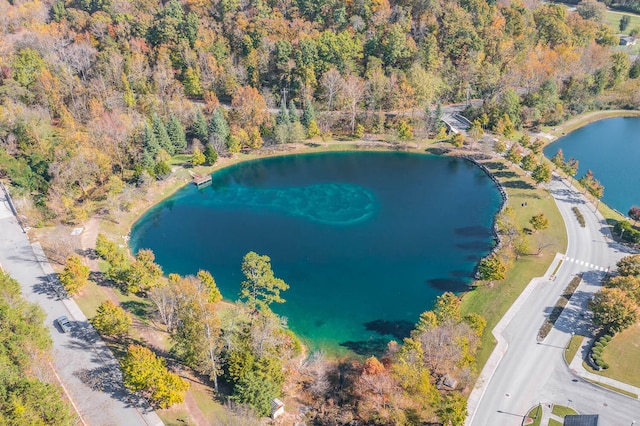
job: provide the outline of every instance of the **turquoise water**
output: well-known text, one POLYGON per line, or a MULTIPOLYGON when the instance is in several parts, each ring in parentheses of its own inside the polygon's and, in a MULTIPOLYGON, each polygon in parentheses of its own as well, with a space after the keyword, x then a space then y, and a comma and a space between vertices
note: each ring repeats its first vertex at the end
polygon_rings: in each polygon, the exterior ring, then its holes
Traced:
POLYGON ((200 190, 191 184, 148 212, 132 229, 131 249, 152 248, 165 273, 194 274, 201 268, 211 270, 225 298, 235 300, 243 277, 240 268, 243 256, 250 251, 271 256, 274 273, 292 287, 283 293, 286 303, 273 309, 288 318, 290 327, 312 347, 321 347, 330 352, 350 350, 363 354, 377 353, 389 340, 405 338, 423 311, 429 309, 437 296, 445 291, 463 291, 471 281, 475 265, 492 247, 491 223, 501 203, 499 192, 491 180, 475 166, 461 159, 402 153, 330 153, 269 158, 240 164, 214 173, 212 185, 200 190))
POLYGON ((573 157, 579 160, 579 168, 576 178, 583 176, 589 168, 597 179, 604 185, 604 195, 602 200, 610 206, 626 214, 632 205, 640 205, 640 118, 612 118, 595 122, 574 131, 547 146, 544 151, 545 155, 550 158, 556 154, 558 149, 562 149, 565 159, 573 157))

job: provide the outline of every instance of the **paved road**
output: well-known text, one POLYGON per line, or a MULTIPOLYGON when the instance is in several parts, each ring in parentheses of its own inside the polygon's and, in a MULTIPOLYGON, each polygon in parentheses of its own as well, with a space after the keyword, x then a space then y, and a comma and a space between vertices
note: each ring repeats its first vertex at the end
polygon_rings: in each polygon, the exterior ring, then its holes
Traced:
POLYGON ((562 354, 573 332, 578 332, 589 328, 590 324, 580 316, 590 298, 599 288, 606 269, 614 267, 616 262, 628 253, 611 240, 609 230, 602 216, 594 213, 594 207, 578 192, 563 181, 555 178, 549 186, 567 227, 569 245, 562 264, 553 281, 548 278, 532 281, 531 291, 501 334, 508 346, 495 371, 482 390, 476 388, 475 393, 482 395, 478 407, 467 420, 467 425, 482 426, 520 425, 524 416, 530 408, 540 402, 554 402, 571 406, 584 414, 599 414, 601 426, 630 425, 633 420, 640 421, 640 401, 595 386, 576 378, 564 363, 562 354), (536 338, 539 328, 566 286, 575 274, 584 273, 582 282, 553 329, 543 342, 538 342, 536 338), (571 208, 575 206, 579 208, 586 220, 586 228, 581 228, 571 208))
POLYGON ((40 305, 46 313, 45 326, 49 328, 53 341, 54 366, 56 373, 62 382, 67 393, 80 415, 82 423, 89 425, 162 425, 161 421, 155 412, 149 408, 145 401, 136 399, 124 390, 117 362, 94 330, 90 327, 84 315, 73 300, 59 298, 54 290, 54 286, 48 283, 48 278, 53 277, 53 271, 38 243, 31 245, 9 208, 4 192, 0 188, 0 263, 4 269, 8 273, 20 283, 25 298, 40 305), (53 324, 54 319, 64 314, 72 321, 73 331, 68 334, 62 334, 53 324))

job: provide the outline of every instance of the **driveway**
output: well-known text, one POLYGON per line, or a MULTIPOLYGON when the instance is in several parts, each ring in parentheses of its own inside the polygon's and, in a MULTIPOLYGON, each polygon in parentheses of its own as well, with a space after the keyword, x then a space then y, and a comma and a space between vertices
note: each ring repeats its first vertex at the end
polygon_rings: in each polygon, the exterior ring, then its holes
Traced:
POLYGON ((52 269, 38 243, 31 244, 16 219, 11 212, 4 192, 0 189, 0 263, 6 272, 20 283, 24 297, 31 302, 37 303, 46 313, 45 326, 49 328, 53 341, 54 369, 83 424, 90 425, 159 425, 164 424, 144 400, 139 399, 127 392, 123 385, 118 363, 73 300, 60 298, 55 290, 59 288, 59 283, 51 284, 50 280, 55 279, 52 269), (64 334, 53 324, 53 320, 63 315, 67 316, 71 322, 73 332, 64 334))

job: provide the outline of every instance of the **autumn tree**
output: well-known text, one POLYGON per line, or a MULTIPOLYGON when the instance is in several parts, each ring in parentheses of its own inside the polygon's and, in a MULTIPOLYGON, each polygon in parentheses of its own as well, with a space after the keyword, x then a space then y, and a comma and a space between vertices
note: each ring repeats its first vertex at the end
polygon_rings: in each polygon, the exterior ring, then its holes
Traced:
POLYGON ((189 160, 191 165, 195 167, 201 165, 205 163, 206 159, 205 155, 202 153, 198 147, 195 147, 189 160))
POLYGON ((593 319, 594 324, 614 333, 621 331, 635 323, 638 319, 638 307, 634 301, 626 295, 624 291, 619 288, 602 288, 593 298, 589 305, 594 314, 593 319))
POLYGON ((534 154, 533 153, 529 153, 522 158, 521 165, 522 169, 526 171, 533 171, 538 164, 538 162, 534 154))
POLYGON ((529 221, 535 231, 538 231, 543 230, 548 228, 549 224, 549 222, 544 213, 539 213, 539 214, 532 216, 529 221))
POLYGON ((594 177, 593 172, 589 169, 584 176, 579 179, 580 184, 595 198, 602 198, 604 190, 604 186, 594 177))
POLYGON ((254 126, 259 127, 265 125, 269 119, 269 115, 264 98, 255 87, 247 86, 242 86, 237 89, 232 98, 231 104, 233 116, 240 127, 247 128, 254 126))
POLYGON ((241 284, 240 298, 246 301, 247 305, 255 309, 267 311, 272 303, 283 303, 286 301, 280 297, 280 292, 288 289, 289 287, 283 280, 275 277, 270 265, 270 258, 265 255, 259 255, 254 252, 250 252, 243 257, 242 271, 246 278, 241 284))
POLYGON ((640 275, 619 275, 621 276, 616 276, 609 279, 606 284, 606 287, 613 288, 618 288, 622 290, 627 296, 635 302, 638 307, 640 307, 640 275))
MULTIPOLYGON (((206 271, 201 270, 196 277, 181 278, 171 275, 169 282, 171 293, 167 295, 173 299, 170 306, 163 306, 163 308, 171 307, 170 315, 175 316, 175 322, 170 332, 174 345, 173 349, 185 363, 201 373, 207 375, 214 384, 214 388, 218 391, 218 379, 221 369, 221 358, 220 354, 222 346, 220 322, 215 305, 222 297, 211 274, 206 271)), ((163 300, 157 292, 155 300, 163 300)), ((165 315, 170 314, 165 308, 165 315)))
POLYGON ((466 398, 460 392, 453 392, 446 395, 438 408, 437 413, 440 420, 445 426, 460 426, 464 425, 467 414, 467 405, 466 398))
POLYGON ((531 175, 534 180, 536 184, 547 183, 551 181, 552 175, 550 168, 546 162, 542 162, 533 170, 531 175))
POLYGON ((60 281, 68 294, 73 295, 77 294, 88 282, 90 271, 89 267, 85 265, 79 255, 72 255, 67 260, 63 272, 59 274, 60 281))
POLYGON ((640 276, 640 255, 632 255, 622 258, 617 264, 617 269, 619 274, 625 276, 640 276))
POLYGON ((443 324, 447 322, 459 322, 461 317, 460 310, 460 300, 453 292, 446 292, 436 298, 433 310, 436 316, 437 322, 439 324, 443 324))
POLYGON ((628 212, 628 216, 636 222, 639 220, 640 220, 640 207, 636 206, 632 206, 629 210, 628 212))
POLYGON ((504 279, 506 274, 506 267, 503 261, 497 254, 494 253, 489 256, 481 260, 478 266, 478 278, 481 280, 491 281, 500 280, 504 279))
POLYGON ((164 359, 155 355, 152 351, 142 346, 136 345, 130 345, 125 356, 121 361, 121 366, 123 374, 123 380, 126 387, 133 392, 141 392, 149 397, 154 404, 161 408, 167 408, 174 404, 183 402, 185 394, 189 387, 189 383, 174 373, 167 370, 164 359))
POLYGON ((551 160, 553 164, 557 167, 561 169, 563 169, 564 165, 564 155, 562 149, 560 148, 552 158, 551 160))
POLYGON ((125 291, 133 293, 143 293, 154 287, 158 282, 163 273, 161 266, 155 263, 155 255, 151 250, 143 249, 138 251, 133 262, 126 272, 126 286, 125 291))
POLYGON ((108 300, 98 306, 95 317, 91 321, 92 324, 101 335, 113 337, 114 336, 119 337, 128 334, 131 327, 132 322, 131 318, 127 312, 119 306, 115 305, 112 301, 108 300))

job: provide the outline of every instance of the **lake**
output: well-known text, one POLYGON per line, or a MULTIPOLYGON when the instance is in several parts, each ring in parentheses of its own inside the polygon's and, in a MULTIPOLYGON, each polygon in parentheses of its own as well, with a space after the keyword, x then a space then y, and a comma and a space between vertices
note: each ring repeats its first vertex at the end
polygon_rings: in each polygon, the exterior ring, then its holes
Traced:
POLYGON ((576 178, 582 177, 588 169, 592 170, 596 179, 604 186, 604 195, 602 200, 610 206, 625 214, 634 205, 640 205, 640 118, 623 117, 601 120, 587 125, 572 132, 546 147, 544 153, 549 158, 553 157, 559 149, 563 150, 565 161, 574 156, 579 162, 579 168, 576 178))
POLYGON ((275 312, 288 317, 290 327, 312 348, 321 348, 332 353, 350 351, 362 354, 376 353, 391 339, 399 340, 407 335, 422 312, 431 308, 436 297, 446 291, 463 292, 472 280, 476 264, 493 246, 492 223, 501 203, 500 194, 493 181, 474 165, 462 159, 405 153, 343 152, 276 157, 242 163, 216 172, 211 186, 199 190, 193 185, 188 185, 146 213, 132 228, 130 244, 134 252, 142 248, 152 248, 165 273, 194 274, 201 268, 211 272, 225 298, 236 300, 243 277, 240 268, 243 256, 250 251, 270 256, 275 275, 289 283, 290 289, 283 293, 286 303, 272 306, 275 312))

